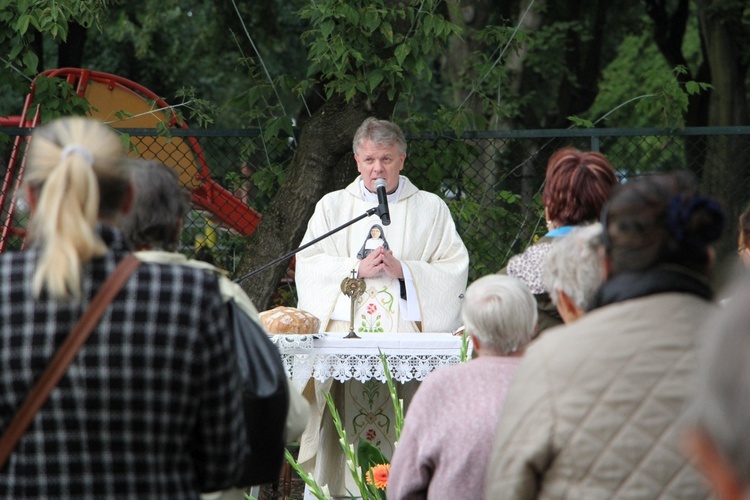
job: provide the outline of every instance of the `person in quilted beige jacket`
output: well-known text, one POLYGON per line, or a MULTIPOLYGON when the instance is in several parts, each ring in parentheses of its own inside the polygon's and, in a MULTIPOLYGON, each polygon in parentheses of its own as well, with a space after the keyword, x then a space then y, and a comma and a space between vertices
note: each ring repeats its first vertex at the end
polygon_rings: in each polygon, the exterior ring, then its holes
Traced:
POLYGON ((497 430, 487 473, 486 498, 653 499, 690 499, 710 497, 708 487, 681 451, 681 434, 685 420, 684 405, 695 380, 697 334, 703 322, 715 308, 708 279, 713 255, 709 245, 720 238, 724 214, 715 201, 697 194, 694 179, 684 173, 649 176, 618 186, 602 212, 605 280, 594 299, 591 310, 575 323, 552 329, 529 347, 511 385, 497 430))
POLYGON ((685 433, 685 448, 711 483, 719 498, 726 500, 738 500, 750 498, 750 399, 750 366, 747 361, 750 354, 750 336, 747 331, 750 320, 750 277, 739 268, 736 274, 741 278, 730 288, 731 298, 711 322, 704 327, 703 345, 699 357, 699 374, 694 396, 689 411, 689 424, 685 433))

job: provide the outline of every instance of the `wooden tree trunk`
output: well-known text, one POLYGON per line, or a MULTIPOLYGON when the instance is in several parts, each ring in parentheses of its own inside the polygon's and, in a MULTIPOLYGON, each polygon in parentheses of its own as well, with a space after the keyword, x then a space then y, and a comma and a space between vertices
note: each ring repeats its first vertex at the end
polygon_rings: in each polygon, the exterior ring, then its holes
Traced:
MULTIPOLYGON (((745 81, 748 70, 747 63, 742 62, 741 51, 745 49, 742 42, 750 33, 750 29, 742 25, 740 12, 720 11, 714 7, 718 2, 711 0, 697 0, 698 14, 707 59, 711 74, 711 90, 708 126, 724 126, 747 125, 749 120, 745 81)), ((718 248, 720 256, 728 256, 735 250, 737 238, 735 227, 737 219, 748 199, 746 186, 750 177, 750 163, 746 152, 750 149, 750 142, 747 137, 739 135, 709 137, 702 184, 705 191, 721 200, 727 213, 727 231, 718 248)))

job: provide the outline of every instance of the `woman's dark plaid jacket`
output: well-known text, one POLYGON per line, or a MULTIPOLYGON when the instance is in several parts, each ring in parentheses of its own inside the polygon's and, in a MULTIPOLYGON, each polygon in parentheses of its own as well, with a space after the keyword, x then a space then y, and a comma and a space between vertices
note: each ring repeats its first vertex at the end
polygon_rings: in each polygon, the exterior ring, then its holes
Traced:
MULTIPOLYGON (((214 491, 231 486, 245 457, 245 428, 230 332, 215 276, 184 266, 143 263, 105 312, 100 322, 0 472, 0 498, 197 498, 199 491, 214 491)), ((32 298, 30 287, 38 251, 0 254, 0 432, 6 426, 91 298, 128 250, 120 232, 103 227, 99 229, 111 252, 83 267, 83 302, 64 302, 32 298)))

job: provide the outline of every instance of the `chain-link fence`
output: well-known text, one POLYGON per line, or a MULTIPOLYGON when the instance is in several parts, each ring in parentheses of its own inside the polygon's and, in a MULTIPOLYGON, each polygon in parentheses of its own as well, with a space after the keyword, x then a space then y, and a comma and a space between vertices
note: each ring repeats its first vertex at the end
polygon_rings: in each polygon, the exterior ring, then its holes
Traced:
MULTIPOLYGON (((466 133, 460 138, 429 134, 408 137, 409 150, 404 173, 419 187, 439 194, 447 201, 471 256, 470 280, 502 268, 509 257, 519 252, 545 231, 541 195, 547 161, 552 152, 562 146, 573 146, 583 150, 597 150, 607 155, 615 166, 621 183, 648 173, 688 169, 698 177, 706 193, 719 199, 726 207, 729 224, 719 249, 726 255, 736 243, 735 220, 749 199, 747 185, 750 178, 750 127, 702 128, 671 131, 640 129, 507 131, 466 133)), ((157 159, 173 167, 183 183, 193 194, 194 209, 187 218, 182 237, 182 249, 186 254, 209 253, 221 265, 233 273, 243 244, 243 236, 251 232, 276 191, 294 152, 293 143, 270 154, 257 132, 247 130, 173 130, 171 137, 163 137, 153 130, 124 130, 123 139, 142 156, 157 159)), ((2 195, 2 250, 20 248, 29 214, 27 205, 16 197, 15 189, 28 129, 0 129, 0 165, 6 175, 2 195)))

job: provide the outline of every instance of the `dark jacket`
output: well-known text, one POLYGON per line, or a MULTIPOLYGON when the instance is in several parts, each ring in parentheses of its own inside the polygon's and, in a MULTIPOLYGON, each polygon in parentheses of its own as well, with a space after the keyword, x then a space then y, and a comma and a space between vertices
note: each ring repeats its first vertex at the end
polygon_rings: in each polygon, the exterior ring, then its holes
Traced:
MULTIPOLYGON (((197 498, 200 492, 231 487, 246 454, 244 418, 226 313, 215 276, 189 267, 142 263, 109 307, 0 472, 0 498, 197 498)), ((4 430, 59 346, 88 305, 89 300, 128 250, 121 233, 107 228, 99 229, 110 251, 83 267, 83 301, 54 301, 45 296, 34 300, 30 285, 39 251, 0 254, 0 408, 0 431, 4 430)))

